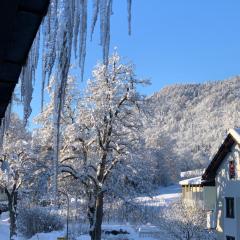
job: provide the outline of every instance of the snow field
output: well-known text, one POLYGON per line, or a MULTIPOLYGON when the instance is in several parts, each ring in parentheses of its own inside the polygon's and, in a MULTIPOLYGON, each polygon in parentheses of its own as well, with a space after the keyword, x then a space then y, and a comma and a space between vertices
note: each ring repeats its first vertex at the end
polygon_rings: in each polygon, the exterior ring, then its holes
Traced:
MULTIPOLYGON (((126 231, 130 234, 115 235, 117 236, 102 235, 102 240, 157 240, 155 239, 162 240, 171 240, 164 231, 160 230, 158 227, 148 224, 137 227, 130 225, 113 224, 109 223, 110 224, 103 224, 102 229, 106 231, 110 230, 118 230, 123 229, 121 230, 126 231)), ((180 197, 180 193, 181 189, 179 185, 172 185, 168 187, 160 187, 158 191, 152 196, 145 196, 137 198, 136 201, 140 202, 144 205, 156 207, 167 207, 170 202, 176 201, 180 197)), ((65 236, 66 231, 55 231, 48 233, 39 233, 35 235, 29 239, 22 237, 17 236, 16 240, 57 240, 57 238, 65 236)), ((8 213, 4 213, 0 215, 0 240, 9 240, 9 224, 8 219, 9 221, 8 213)), ((90 237, 87 235, 82 235, 78 237, 77 236, 76 240, 90 240, 90 237)))

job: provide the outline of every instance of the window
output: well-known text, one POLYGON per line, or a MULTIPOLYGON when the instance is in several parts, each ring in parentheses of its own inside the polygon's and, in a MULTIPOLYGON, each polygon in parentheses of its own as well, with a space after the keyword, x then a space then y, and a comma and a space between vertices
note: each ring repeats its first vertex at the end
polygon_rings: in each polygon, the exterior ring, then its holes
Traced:
POLYGON ((235 237, 230 236, 226 236, 226 240, 235 240, 235 237))
POLYGON ((235 177, 235 165, 234 161, 229 161, 229 177, 230 179, 234 179, 235 177))
MULTIPOLYGON (((234 218, 234 198, 230 197, 227 197, 226 200, 226 217, 229 218, 234 218)), ((231 240, 231 238, 229 239, 231 240)))

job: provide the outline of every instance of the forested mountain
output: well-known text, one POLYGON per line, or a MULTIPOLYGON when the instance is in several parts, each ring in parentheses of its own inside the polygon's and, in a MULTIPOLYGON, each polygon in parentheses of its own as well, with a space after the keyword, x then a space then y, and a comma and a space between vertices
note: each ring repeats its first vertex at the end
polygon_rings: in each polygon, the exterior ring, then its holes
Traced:
POLYGON ((173 164, 178 167, 177 173, 181 170, 187 170, 202 167, 206 167, 215 151, 217 150, 223 139, 228 129, 240 126, 240 77, 235 77, 230 79, 222 81, 210 82, 203 84, 191 84, 175 85, 167 87, 149 97, 148 102, 148 109, 152 112, 151 123, 147 123, 145 135, 147 139, 148 146, 156 150, 159 163, 159 170, 161 167, 164 174, 169 167, 173 164))

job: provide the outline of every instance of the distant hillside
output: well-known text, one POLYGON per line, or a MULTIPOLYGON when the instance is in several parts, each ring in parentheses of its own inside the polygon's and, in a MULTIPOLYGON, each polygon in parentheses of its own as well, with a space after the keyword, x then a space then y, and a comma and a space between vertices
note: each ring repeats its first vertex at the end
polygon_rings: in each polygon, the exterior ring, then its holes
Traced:
POLYGON ((240 77, 235 77, 228 80, 214 82, 210 82, 205 84, 196 84, 176 85, 167 87, 156 93, 148 99, 148 109, 152 111, 153 115, 152 122, 146 124, 146 133, 148 145, 162 151, 161 157, 165 159, 165 163, 175 163, 179 168, 179 170, 188 170, 197 167, 205 167, 209 163, 210 159, 221 143, 228 129, 240 126, 240 77))

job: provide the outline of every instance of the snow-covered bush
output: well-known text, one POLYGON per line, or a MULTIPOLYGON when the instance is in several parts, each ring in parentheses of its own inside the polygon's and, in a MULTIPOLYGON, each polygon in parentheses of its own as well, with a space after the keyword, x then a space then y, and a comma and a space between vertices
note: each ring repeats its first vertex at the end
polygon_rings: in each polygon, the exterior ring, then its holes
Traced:
POLYGON ((215 232, 206 230, 206 212, 203 210, 195 206, 191 206, 181 201, 178 201, 171 204, 166 208, 162 211, 159 223, 161 229, 163 229, 170 235, 172 240, 216 240, 215 232))
POLYGON ((27 237, 31 237, 37 233, 44 232, 49 232, 54 231, 61 230, 64 228, 64 224, 62 218, 58 215, 54 213, 50 213, 50 211, 44 208, 40 207, 35 207, 29 209, 25 208, 21 208, 19 211, 18 218, 18 231, 22 234, 27 237))

